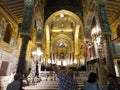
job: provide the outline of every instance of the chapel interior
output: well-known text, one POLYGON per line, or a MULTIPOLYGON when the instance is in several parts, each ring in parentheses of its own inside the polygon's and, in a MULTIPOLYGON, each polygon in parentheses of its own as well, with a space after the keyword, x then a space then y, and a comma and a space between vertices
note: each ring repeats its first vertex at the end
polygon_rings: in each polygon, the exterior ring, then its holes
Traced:
MULTIPOLYGON (((81 83, 87 80, 87 75, 91 72, 96 72, 98 76, 99 81, 102 85, 104 89, 107 84, 107 75, 111 73, 115 75, 120 79, 120 0, 0 0, 0 90, 6 90, 6 87, 12 77, 13 77, 14 73, 21 73, 19 74, 27 73, 29 69, 32 69, 30 73, 32 80, 37 74, 41 79, 39 83, 42 81, 57 81, 57 79, 49 79, 50 74, 52 70, 51 65, 55 64, 63 70, 67 68, 70 68, 74 70, 76 79, 81 83)), ((39 88, 35 90, 42 90, 44 89, 40 89, 40 85, 35 87, 39 88)), ((53 71, 52 73, 52 77, 56 77, 53 71)), ((24 89, 27 90, 32 90, 30 89, 24 89)), ((50 89, 45 89, 46 90, 50 89)))

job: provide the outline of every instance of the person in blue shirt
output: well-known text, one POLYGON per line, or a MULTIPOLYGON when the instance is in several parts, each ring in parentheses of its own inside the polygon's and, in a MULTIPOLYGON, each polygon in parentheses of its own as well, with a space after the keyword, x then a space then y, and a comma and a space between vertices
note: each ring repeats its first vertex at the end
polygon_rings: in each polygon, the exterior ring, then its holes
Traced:
POLYGON ((95 72, 91 72, 89 75, 87 82, 85 83, 84 90, 102 90, 102 88, 98 82, 97 81, 97 74, 95 72))

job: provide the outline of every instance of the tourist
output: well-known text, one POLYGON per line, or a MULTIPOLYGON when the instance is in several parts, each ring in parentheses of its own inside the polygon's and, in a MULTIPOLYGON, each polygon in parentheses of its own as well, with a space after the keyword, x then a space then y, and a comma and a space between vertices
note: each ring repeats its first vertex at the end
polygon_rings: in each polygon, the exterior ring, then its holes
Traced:
POLYGON ((8 85, 6 90, 20 90, 20 73, 19 75, 18 73, 14 75, 14 80, 10 83, 8 85))
POLYGON ((31 72, 31 68, 28 68, 28 70, 26 74, 26 76, 29 76, 30 72, 31 72))
POLYGON ((102 90, 102 87, 100 85, 100 83, 99 85, 97 81, 97 77, 96 73, 93 72, 92 71, 89 75, 87 82, 85 83, 84 90, 102 90))
POLYGON ((45 66, 42 62, 41 67, 41 71, 44 71, 45 70, 45 66))
POLYGON ((66 73, 67 74, 63 74, 59 72, 57 67, 58 66, 54 65, 52 67, 55 72, 56 73, 59 80, 60 80, 59 89, 57 90, 78 90, 77 82, 74 80, 73 75, 73 70, 72 69, 68 69, 66 73))
POLYGON ((108 85, 107 90, 120 90, 120 84, 118 84, 117 77, 115 75, 111 74, 109 74, 108 77, 109 84, 108 85))
POLYGON ((29 82, 27 78, 27 74, 25 73, 23 73, 22 83, 23 85, 22 86, 24 87, 29 85, 29 82))
MULTIPOLYGON (((21 78, 19 73, 16 73, 14 76, 14 80, 10 83, 8 85, 6 90, 22 90, 22 87, 24 87, 28 85, 29 85, 27 80, 26 79, 24 75, 24 78, 23 79, 21 78), (22 80, 22 84, 21 82, 22 80)), ((22 74, 25 75, 26 75, 27 74, 22 74)))

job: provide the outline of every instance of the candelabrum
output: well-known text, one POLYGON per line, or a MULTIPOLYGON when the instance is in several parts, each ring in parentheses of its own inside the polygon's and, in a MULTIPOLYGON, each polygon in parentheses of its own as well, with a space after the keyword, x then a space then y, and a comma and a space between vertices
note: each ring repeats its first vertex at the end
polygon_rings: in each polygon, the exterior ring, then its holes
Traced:
POLYGON ((41 76, 41 64, 42 62, 41 57, 43 53, 42 52, 40 48, 38 46, 37 50, 36 50, 32 52, 33 60, 35 63, 35 68, 34 66, 35 70, 35 77, 36 75, 39 79, 41 76))

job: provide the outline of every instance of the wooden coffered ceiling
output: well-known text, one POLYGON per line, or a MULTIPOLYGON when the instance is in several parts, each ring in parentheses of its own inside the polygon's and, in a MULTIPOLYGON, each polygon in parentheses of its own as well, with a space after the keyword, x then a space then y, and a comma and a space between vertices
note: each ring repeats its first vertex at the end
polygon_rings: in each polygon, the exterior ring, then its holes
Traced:
POLYGON ((13 16, 18 19, 16 20, 19 22, 21 22, 22 19, 24 15, 24 0, 1 0, 4 4, 5 8, 6 6, 8 10, 12 15, 13 16))
MULTIPOLYGON (((1 0, 9 10, 11 13, 12 14, 16 17, 17 17, 18 20, 23 18, 24 12, 24 0, 1 0)), ((107 6, 106 4, 107 8, 106 6, 107 11, 107 15, 110 23, 112 23, 117 17, 118 13, 120 13, 120 0, 107 0, 107 6)), ((45 2, 47 0, 41 0, 45 2)))
POLYGON ((120 11, 120 0, 107 0, 107 6, 106 4, 107 14, 109 21, 110 24, 116 20, 119 16, 120 14, 119 15, 120 11))

